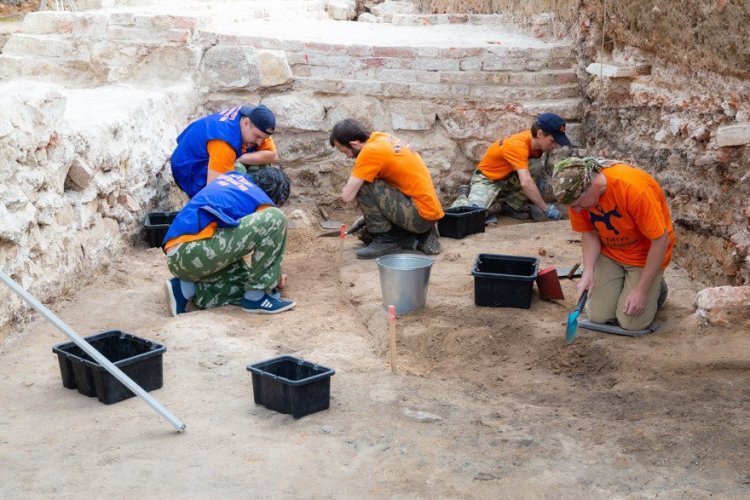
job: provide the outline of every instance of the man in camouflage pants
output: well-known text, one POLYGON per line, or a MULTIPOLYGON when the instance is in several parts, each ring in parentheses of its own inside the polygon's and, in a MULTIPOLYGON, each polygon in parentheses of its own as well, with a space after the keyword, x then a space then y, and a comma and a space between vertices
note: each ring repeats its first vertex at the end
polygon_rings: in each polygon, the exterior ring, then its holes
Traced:
POLYGON ((543 113, 537 117, 531 128, 492 143, 478 165, 472 177, 470 186, 460 186, 458 198, 453 202, 452 207, 471 206, 489 208, 496 200, 503 203, 502 209, 514 218, 527 220, 530 214, 537 221, 548 219, 558 220, 562 217, 558 209, 552 204, 547 204, 542 197, 539 186, 541 179, 542 163, 540 159, 543 153, 548 152, 559 146, 567 146, 571 144, 565 133, 565 121, 560 117, 552 113, 543 113))
POLYGON ((330 136, 330 144, 348 157, 355 159, 354 167, 341 195, 343 201, 349 203, 356 201, 363 215, 368 236, 361 238, 369 245, 356 251, 357 258, 365 259, 374 258, 403 249, 417 249, 429 255, 438 254, 441 250, 436 223, 444 214, 433 185, 430 173, 419 154, 412 150, 410 145, 394 136, 380 132, 372 132, 356 120, 347 119, 335 124, 330 136))
MULTIPOLYGON (((172 315, 183 313, 190 298, 200 308, 216 307, 229 304, 240 305, 245 312, 271 314, 291 309, 296 305, 294 301, 282 299, 276 288, 281 276, 281 267, 286 244, 286 217, 274 204, 283 202, 288 194, 288 188, 279 190, 266 189, 275 196, 273 200, 246 175, 236 172, 229 172, 218 177, 199 192, 176 217, 166 236, 164 245, 169 269, 175 277, 165 283, 165 290, 172 315), (251 266, 246 265, 244 257, 252 251, 251 266)), ((270 167, 255 176, 277 176, 283 184, 289 180, 270 167)))

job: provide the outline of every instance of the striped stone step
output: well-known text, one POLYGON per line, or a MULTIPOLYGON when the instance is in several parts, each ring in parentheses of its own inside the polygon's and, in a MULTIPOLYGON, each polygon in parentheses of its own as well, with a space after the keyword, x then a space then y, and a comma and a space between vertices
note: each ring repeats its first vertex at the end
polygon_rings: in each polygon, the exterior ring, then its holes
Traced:
POLYGON ((301 77, 321 79, 353 79, 374 80, 393 82, 437 83, 500 86, 552 86, 577 83, 577 76, 574 70, 570 69, 560 70, 546 70, 535 72, 492 72, 470 71, 441 71, 406 69, 392 69, 384 67, 366 68, 337 68, 297 64, 291 67, 296 77, 301 77))
POLYGON ((512 102, 527 101, 535 99, 542 100, 571 98, 579 95, 579 89, 577 84, 572 84, 542 87, 513 87, 479 86, 460 84, 442 84, 407 82, 391 82, 375 80, 345 79, 322 79, 301 77, 296 79, 292 87, 296 90, 304 90, 327 94, 347 94, 410 98, 434 98, 453 99, 457 98, 472 99, 500 99, 512 102))
POLYGON ((76 85, 83 88, 90 87, 103 83, 103 78, 94 71, 89 64, 83 61, 68 61, 34 57, 15 56, 2 53, 0 57, 0 81, 6 81, 18 78, 25 78, 37 81, 58 82, 65 81, 67 85, 76 85))

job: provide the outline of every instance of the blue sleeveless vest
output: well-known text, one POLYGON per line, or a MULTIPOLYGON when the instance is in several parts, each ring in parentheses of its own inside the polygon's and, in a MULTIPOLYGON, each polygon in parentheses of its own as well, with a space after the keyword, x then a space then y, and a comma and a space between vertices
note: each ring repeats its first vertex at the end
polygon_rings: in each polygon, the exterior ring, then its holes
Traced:
POLYGON ((238 157, 242 154, 242 140, 239 122, 242 117, 239 106, 204 117, 193 122, 177 137, 178 144, 171 156, 171 166, 172 174, 178 186, 191 198, 206 185, 209 155, 207 149, 207 143, 212 140, 221 140, 227 143, 233 149, 238 157))
POLYGON ((172 239, 188 234, 197 234, 212 222, 216 222, 219 228, 236 227, 240 224, 240 219, 255 212, 258 206, 263 205, 275 206, 273 202, 262 189, 252 183, 246 175, 238 172, 228 172, 215 179, 193 197, 181 211, 176 216, 162 242, 162 246, 172 239))

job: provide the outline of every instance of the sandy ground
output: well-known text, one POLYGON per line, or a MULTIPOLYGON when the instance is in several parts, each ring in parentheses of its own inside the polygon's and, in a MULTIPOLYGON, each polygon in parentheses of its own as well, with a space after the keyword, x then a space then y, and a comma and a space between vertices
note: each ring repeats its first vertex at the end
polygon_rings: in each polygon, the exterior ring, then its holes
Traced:
POLYGON ((89 286, 49 307, 82 336, 114 328, 165 344, 163 388, 150 393, 188 425, 181 435, 136 397, 110 406, 63 388, 53 345, 68 339, 40 317, 15 332, 0 348, 0 498, 81 497, 141 498, 338 497, 588 498, 737 498, 750 496, 748 333, 724 328, 700 328, 692 315, 692 301, 699 286, 673 265, 667 272, 672 294, 658 318, 664 324, 655 335, 637 339, 580 331, 574 345, 564 345, 564 321, 573 306, 574 281, 564 280, 565 301, 545 302, 535 292, 530 310, 475 307, 471 268, 477 253, 540 256, 542 266, 571 264, 579 258, 579 241, 564 222, 512 224, 502 218, 500 225, 462 240, 443 239, 444 250, 433 266, 426 309, 398 318, 399 374, 391 374, 387 360, 387 327, 376 263, 354 259, 355 240, 347 240, 343 266, 337 267, 338 239, 316 237, 317 227, 292 228, 284 270, 291 275, 287 294, 299 301, 296 309, 276 316, 247 315, 234 306, 168 317, 161 284, 169 275, 162 252, 141 246, 122 256, 89 286), (334 368, 330 409, 297 420, 254 404, 248 364, 281 354, 290 354, 334 368))

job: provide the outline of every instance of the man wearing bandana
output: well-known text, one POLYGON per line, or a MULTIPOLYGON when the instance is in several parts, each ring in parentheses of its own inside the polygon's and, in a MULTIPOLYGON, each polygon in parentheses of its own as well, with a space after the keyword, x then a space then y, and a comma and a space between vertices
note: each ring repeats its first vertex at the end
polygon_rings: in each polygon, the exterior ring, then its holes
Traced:
POLYGON ((617 322, 621 328, 632 331, 646 329, 652 322, 658 308, 666 297, 666 285, 663 281, 663 271, 670 262, 674 241, 672 221, 663 191, 654 178, 644 171, 625 163, 591 158, 569 158, 555 165, 553 173, 553 192, 558 201, 569 208, 572 230, 582 233, 583 274, 578 284, 576 302, 587 289, 589 320, 595 323, 617 322))

